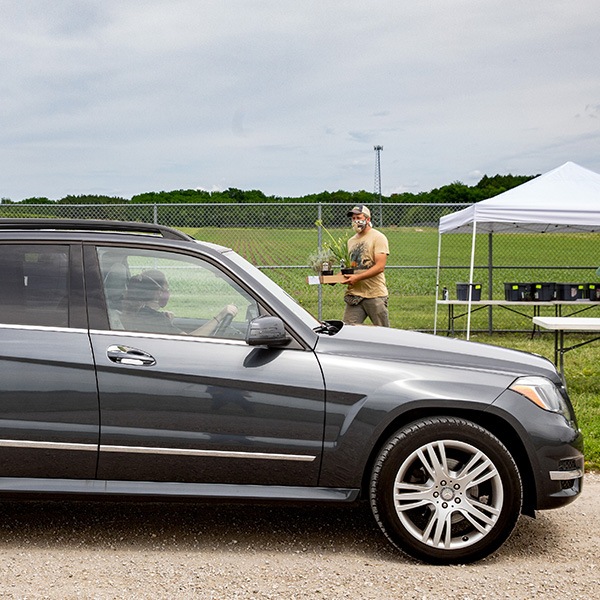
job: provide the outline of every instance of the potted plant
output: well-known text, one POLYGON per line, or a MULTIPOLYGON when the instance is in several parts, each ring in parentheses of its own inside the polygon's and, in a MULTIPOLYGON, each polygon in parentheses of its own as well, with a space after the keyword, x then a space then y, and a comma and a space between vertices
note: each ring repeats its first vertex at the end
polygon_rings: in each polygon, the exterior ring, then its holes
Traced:
POLYGON ((347 244, 348 236, 345 237, 341 236, 336 238, 323 226, 322 221, 318 220, 315 224, 323 228, 329 239, 323 243, 324 248, 330 251, 338 262, 338 263, 343 274, 350 274, 354 272, 354 265, 349 254, 347 244))
POLYGON ((354 272, 354 263, 352 262, 349 267, 347 266, 346 265, 344 260, 341 260, 340 265, 341 273, 344 274, 353 274, 354 272))
POLYGON ((333 271, 332 267, 336 257, 329 247, 325 247, 313 253, 308 257, 308 264, 316 274, 325 275, 332 275, 333 271))

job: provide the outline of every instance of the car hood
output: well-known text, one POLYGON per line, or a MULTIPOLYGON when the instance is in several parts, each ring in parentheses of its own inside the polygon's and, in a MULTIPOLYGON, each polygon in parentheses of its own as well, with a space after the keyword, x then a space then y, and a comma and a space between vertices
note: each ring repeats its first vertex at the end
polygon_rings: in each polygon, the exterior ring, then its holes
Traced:
POLYGON ((538 355, 486 344, 404 330, 378 327, 344 325, 340 331, 333 336, 321 335, 315 349, 318 354, 332 354, 377 360, 438 365, 508 373, 516 376, 535 374, 549 378, 556 382, 560 381, 554 365, 547 359, 538 355))

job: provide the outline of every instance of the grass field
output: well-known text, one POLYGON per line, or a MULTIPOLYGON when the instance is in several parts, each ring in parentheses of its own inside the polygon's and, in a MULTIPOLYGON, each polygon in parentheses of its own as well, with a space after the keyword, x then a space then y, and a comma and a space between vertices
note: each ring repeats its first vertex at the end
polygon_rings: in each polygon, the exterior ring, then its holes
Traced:
MULTIPOLYGON (((264 271, 316 317, 319 312, 319 287, 322 319, 339 319, 343 313, 342 286, 309 286, 305 278, 313 272, 306 268, 307 258, 317 247, 317 227, 310 229, 230 229, 208 228, 186 230, 194 237, 233 248, 255 265, 280 268, 268 268, 264 271)), ((497 299, 504 299, 504 282, 597 282, 595 271, 600 262, 600 234, 517 234, 493 235, 493 264, 504 267, 495 269, 492 296, 497 299)), ((394 328, 432 330, 434 326, 436 269, 438 248, 437 228, 383 228, 390 244, 390 254, 386 276, 390 293, 390 322, 394 328)), ((565 372, 570 395, 575 406, 580 426, 585 436, 587 466, 594 469, 600 469, 600 373, 598 369, 600 342, 576 350, 566 355, 565 372)), ((531 318, 525 309, 525 317, 501 310, 493 311, 493 329, 523 330, 519 332, 486 335, 476 331, 488 329, 488 309, 474 313, 472 324, 473 340, 536 353, 553 360, 553 337, 547 334, 533 338, 525 332, 531 329, 531 318)), ((448 234, 443 236, 440 287, 446 285, 453 298, 456 281, 469 281, 468 269, 458 267, 470 264, 472 236, 468 234, 448 234)), ((474 279, 484 285, 483 297, 488 298, 487 273, 489 237, 479 234, 477 240, 475 264, 483 268, 476 269, 474 279)), ((445 329, 447 313, 441 312, 438 318, 438 329, 445 329)), ((335 237, 349 235, 347 230, 331 231, 335 237)), ((541 311, 547 316, 554 315, 554 308, 541 311)), ((596 308, 590 314, 600 315, 596 308)))
MULTIPOLYGON (((600 263, 600 234, 498 234, 493 237, 494 275, 492 298, 504 299, 504 282, 535 282, 545 281, 568 282, 594 282, 597 278, 595 270, 600 263)), ((392 326, 432 331, 434 324, 436 272, 439 236, 436 228, 391 227, 382 229, 391 244, 386 275, 390 296, 390 321, 392 326)), ((185 230, 196 238, 230 247, 257 266, 266 267, 265 271, 299 302, 315 315, 319 314, 319 286, 308 286, 305 279, 313 272, 306 266, 308 256, 318 248, 318 234, 316 226, 309 229, 207 228, 185 230)), ((471 234, 446 234, 442 240, 442 264, 439 288, 446 286, 454 298, 457 282, 469 280, 469 270, 463 266, 470 263, 471 234)), ((343 286, 321 286, 321 317, 326 318, 341 318, 343 286)), ((483 297, 488 298, 488 235, 477 235, 475 281, 483 284, 483 297)), ((494 329, 523 330, 530 328, 531 318, 527 310, 524 317, 507 311, 493 311, 494 329)), ((486 310, 473 314, 472 330, 488 330, 488 315, 486 310)), ((351 231, 344 229, 329 232, 335 237, 347 237, 351 231)), ((438 318, 438 327, 446 327, 446 312, 438 318)), ((542 309, 542 314, 552 315, 554 309, 542 309)))

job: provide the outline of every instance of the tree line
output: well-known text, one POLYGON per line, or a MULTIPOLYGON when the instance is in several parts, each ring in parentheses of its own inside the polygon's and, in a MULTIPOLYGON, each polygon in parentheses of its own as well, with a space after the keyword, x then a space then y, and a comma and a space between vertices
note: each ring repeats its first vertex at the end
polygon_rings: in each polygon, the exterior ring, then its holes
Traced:
MULTIPOLYGON (((298 198, 269 196, 258 190, 245 191, 233 187, 223 191, 183 190, 149 192, 133 196, 131 200, 99 195, 70 195, 56 201, 38 197, 15 202, 2 198, 0 216, 7 217, 93 219, 165 223, 177 227, 231 227, 300 228, 313 227, 318 218, 326 227, 343 227, 347 225, 346 211, 340 209, 338 204, 349 206, 360 204, 372 205, 380 200, 369 192, 327 191, 298 198), (265 208, 269 205, 277 205, 277 212, 265 208), (317 203, 320 207, 317 214, 314 207, 317 203), (216 210, 209 210, 212 205, 216 210)), ((458 182, 428 192, 395 194, 381 197, 381 207, 376 207, 377 223, 386 225, 435 227, 443 215, 456 210, 456 205, 477 202, 500 193, 533 178, 529 176, 497 175, 493 177, 484 176, 474 187, 458 182)))
MULTIPOLYGON (((15 202, 7 198, 0 199, 0 204, 57 204, 61 205, 78 204, 184 204, 188 203, 213 204, 305 203, 320 203, 371 204, 380 199, 374 197, 373 193, 362 190, 353 192, 340 190, 335 192, 324 192, 297 197, 266 196, 261 190, 241 190, 234 187, 221 191, 208 191, 191 189, 155 192, 147 192, 135 195, 130 200, 120 197, 100 195, 69 195, 57 200, 51 200, 45 197, 34 197, 15 202)), ((408 192, 381 197, 381 202, 387 203, 459 204, 476 202, 492 197, 538 176, 516 176, 506 175, 484 176, 475 186, 468 186, 458 181, 427 192, 412 193, 408 192)))

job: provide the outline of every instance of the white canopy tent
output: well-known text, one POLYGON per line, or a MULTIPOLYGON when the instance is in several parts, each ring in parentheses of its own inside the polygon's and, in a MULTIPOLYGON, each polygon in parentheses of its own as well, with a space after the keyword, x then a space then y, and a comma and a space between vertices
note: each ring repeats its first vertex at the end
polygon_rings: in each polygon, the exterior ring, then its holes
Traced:
MULTIPOLYGON (((470 206, 460 211, 444 216, 440 219, 436 292, 436 299, 439 298, 439 284, 442 234, 473 232, 470 268, 470 283, 473 283, 473 277, 476 233, 535 233, 594 232, 600 231, 600 175, 571 162, 567 162, 562 166, 503 193, 470 206)), ((471 309, 471 286, 469 286, 469 298, 467 334, 469 340, 471 309)), ((435 331, 437 331, 437 303, 436 301, 435 320, 435 331)))

